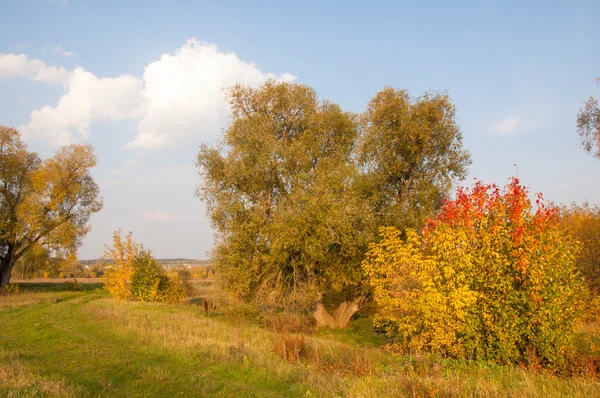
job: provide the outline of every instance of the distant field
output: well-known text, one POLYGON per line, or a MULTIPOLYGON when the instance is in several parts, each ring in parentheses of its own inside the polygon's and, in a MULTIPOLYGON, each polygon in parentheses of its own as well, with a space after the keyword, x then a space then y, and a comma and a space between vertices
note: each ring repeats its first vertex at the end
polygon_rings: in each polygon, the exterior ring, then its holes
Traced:
POLYGON ((93 284, 97 284, 102 283, 100 278, 42 278, 22 279, 18 279, 12 278, 10 283, 25 284, 48 283, 60 283, 73 282, 74 279, 76 279, 78 283, 93 284))
MULTIPOLYGON (((41 278, 21 279, 17 279, 13 278, 10 283, 22 284, 26 285, 30 284, 49 283, 59 284, 64 283, 73 282, 74 279, 76 279, 78 283, 91 284, 101 284, 102 282, 101 278, 41 278)), ((208 282, 212 283, 214 280, 210 278, 206 279, 191 279, 190 282, 193 283, 208 282)))
POLYGON ((197 284, 198 296, 209 298, 218 305, 216 313, 208 317, 200 306, 118 302, 109 297, 99 284, 88 283, 82 286, 83 291, 69 291, 70 284, 28 283, 22 286, 24 293, 0 298, 0 397, 189 397, 193 396, 250 397, 385 397, 389 396, 572 397, 600 396, 600 385, 593 379, 570 379, 509 367, 425 357, 393 356, 378 348, 386 340, 374 333, 368 318, 354 319, 349 329, 341 331, 322 330, 310 335, 276 333, 264 327, 253 312, 209 283, 197 284), (287 360, 282 357, 282 347, 301 347, 295 356, 286 353, 287 360))

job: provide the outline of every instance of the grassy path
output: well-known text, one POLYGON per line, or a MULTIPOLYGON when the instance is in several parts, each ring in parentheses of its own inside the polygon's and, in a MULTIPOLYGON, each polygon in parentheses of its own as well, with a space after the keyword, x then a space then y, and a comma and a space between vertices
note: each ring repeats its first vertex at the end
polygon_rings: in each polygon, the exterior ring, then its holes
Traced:
MULTIPOLYGON (((380 397, 395 396, 426 397, 430 396, 525 397, 585 397, 600 396, 600 382, 589 378, 563 378, 518 368, 429 357, 393 356, 377 348, 381 343, 370 327, 370 323, 355 321, 350 329, 334 331, 323 330, 311 335, 292 336, 273 333, 225 310, 218 316, 206 316, 198 306, 116 302, 96 285, 82 285, 83 292, 61 291, 65 286, 53 284, 29 285, 37 291, 0 298, 0 397, 253 397, 380 397), (295 361, 283 360, 277 349, 283 338, 299 338, 305 346, 301 358, 295 361)), ((223 301, 219 308, 227 307, 223 301)))
MULTIPOLYGON (((105 298, 105 294, 99 290, 86 292, 58 293, 58 302, 28 305, 0 311, 0 348, 5 354, 0 363, 0 367, 20 366, 48 381, 66 380, 66 386, 58 395, 127 397, 192 396, 303 396, 306 389, 287 380, 281 380, 257 369, 250 370, 231 363, 209 363, 167 348, 148 344, 132 335, 128 336, 115 332, 106 321, 95 317, 86 309, 90 303, 105 298)), ((0 386, 0 396, 8 395, 11 390, 14 396, 46 395, 42 391, 13 389, 0 386)))

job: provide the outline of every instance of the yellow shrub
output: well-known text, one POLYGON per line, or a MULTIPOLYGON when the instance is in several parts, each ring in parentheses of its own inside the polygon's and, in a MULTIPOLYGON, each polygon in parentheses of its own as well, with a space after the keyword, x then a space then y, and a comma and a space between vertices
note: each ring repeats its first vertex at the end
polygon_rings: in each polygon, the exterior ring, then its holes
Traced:
POLYGON ((106 254, 114 263, 108 267, 103 278, 104 288, 119 300, 129 300, 153 302, 163 302, 174 303, 181 302, 185 297, 185 290, 180 284, 177 278, 173 279, 166 275, 160 263, 153 258, 150 251, 142 246, 133 242, 131 233, 122 242, 120 231, 116 231, 113 237, 114 244, 112 248, 107 247, 106 254))
POLYGON ((133 241, 131 232, 126 236, 125 240, 121 240, 121 231, 117 230, 113 235, 113 247, 106 246, 105 257, 113 262, 108 266, 102 279, 104 283, 104 289, 108 290, 113 296, 119 300, 128 300, 132 299, 131 282, 133 275, 133 261, 135 257, 140 251, 141 247, 133 241))
POLYGON ((372 245, 362 266, 373 289, 378 311, 376 322, 384 327, 393 339, 390 348, 398 351, 435 352, 448 356, 492 360, 502 363, 517 363, 536 357, 546 366, 559 367, 570 349, 575 327, 580 318, 587 290, 575 268, 575 257, 578 245, 562 233, 558 225, 557 209, 543 206, 539 195, 537 212, 532 210, 526 189, 515 179, 504 194, 495 186, 477 183, 472 190, 459 190, 456 200, 445 204, 437 218, 429 221, 419 237, 415 231, 407 231, 404 238, 396 228, 381 228, 381 242, 372 245))

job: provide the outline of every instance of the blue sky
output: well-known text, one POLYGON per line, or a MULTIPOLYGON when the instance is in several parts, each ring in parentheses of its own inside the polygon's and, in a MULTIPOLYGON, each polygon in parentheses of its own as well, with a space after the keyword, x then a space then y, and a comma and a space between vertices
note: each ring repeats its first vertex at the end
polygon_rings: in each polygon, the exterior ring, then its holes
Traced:
POLYGON ((192 195, 199 180, 192 165, 199 143, 214 141, 229 117, 218 87, 238 81, 255 86, 270 76, 285 80, 292 79, 313 86, 321 98, 339 103, 344 109, 361 112, 369 98, 386 85, 407 89, 415 96, 429 90, 448 90, 455 104, 466 147, 474 157, 469 176, 504 185, 515 172, 516 163, 523 183, 557 203, 582 202, 600 203, 600 162, 578 147, 575 119, 583 100, 600 94, 594 78, 600 76, 600 48, 597 23, 600 1, 369 2, 298 2, 296 6, 282 2, 172 1, 1 0, 0 13, 0 124, 19 127, 30 147, 48 157, 58 145, 73 141, 93 144, 100 163, 94 171, 106 207, 91 219, 92 228, 80 251, 80 258, 100 257, 114 229, 132 230, 136 239, 151 248, 156 256, 205 258, 214 238, 202 204, 192 195))

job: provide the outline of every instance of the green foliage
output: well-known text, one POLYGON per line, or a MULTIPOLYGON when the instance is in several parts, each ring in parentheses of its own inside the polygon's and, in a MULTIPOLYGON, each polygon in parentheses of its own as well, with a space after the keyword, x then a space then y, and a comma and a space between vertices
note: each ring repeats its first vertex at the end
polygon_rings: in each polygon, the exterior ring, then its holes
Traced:
POLYGON ((172 279, 167 276, 160 263, 151 255, 151 251, 134 242, 130 233, 124 242, 121 238, 120 231, 116 231, 114 235, 114 244, 112 248, 107 247, 106 254, 115 263, 106 270, 104 278, 104 288, 119 300, 128 300, 150 302, 158 302, 177 303, 182 301, 186 294, 178 279, 172 279))
POLYGON ((360 265, 369 241, 375 240, 379 224, 392 222, 396 226, 416 225, 439 206, 453 179, 464 176, 469 157, 461 146, 461 136, 454 119, 454 108, 447 96, 431 94, 412 102, 406 92, 386 89, 375 97, 363 117, 342 111, 337 104, 318 101, 315 91, 301 84, 268 81, 258 89, 236 86, 229 91, 229 101, 233 111, 233 119, 220 144, 214 147, 202 145, 196 162, 204 181, 197 194, 205 200, 217 237, 213 258, 219 277, 226 288, 262 308, 278 308, 293 312, 312 311, 323 295, 332 292, 341 293, 342 300, 351 300, 360 288, 363 276, 360 265))
POLYGON ((143 249, 134 257, 132 265, 133 267, 133 273, 131 283, 131 292, 133 300, 142 301, 159 301, 160 294, 159 287, 161 283, 162 266, 152 257, 150 251, 143 249))
POLYGON ((409 229, 404 236, 395 228, 381 228, 381 242, 372 245, 363 265, 373 289, 379 310, 376 320, 395 340, 389 347, 394 350, 416 352, 434 352, 447 356, 489 360, 505 363, 540 361, 544 366, 561 367, 570 350, 575 327, 580 318, 587 291, 575 267, 576 242, 563 234, 558 224, 557 209, 544 206, 541 195, 537 199, 538 209, 533 211, 525 188, 515 178, 504 193, 495 186, 477 182, 471 190, 459 189, 455 200, 446 202, 437 218, 429 221, 420 236, 409 229))
POLYGON ((65 290, 72 291, 81 291, 83 290, 81 286, 78 282, 76 278, 74 278, 72 282, 68 283, 66 283, 65 290))
POLYGON ((443 93, 427 93, 413 100, 407 91, 386 87, 372 98, 360 119, 363 133, 359 141, 358 152, 362 173, 359 180, 359 188, 369 204, 371 213, 376 217, 376 226, 393 226, 400 229, 422 227, 427 218, 433 216, 448 195, 454 181, 463 179, 471 162, 470 155, 462 146, 462 135, 456 121, 456 110, 448 95, 443 93))
POLYGON ((209 211, 218 239, 213 255, 219 275, 226 287, 262 307, 290 307, 295 311, 309 310, 319 298, 319 291, 327 289, 339 289, 357 284, 361 278, 359 259, 367 245, 364 232, 369 216, 355 194, 352 183, 357 171, 351 159, 358 128, 354 116, 327 102, 319 103, 315 91, 303 85, 269 81, 258 90, 237 86, 232 89, 229 97, 233 112, 233 121, 227 130, 221 147, 213 148, 203 145, 198 156, 198 165, 203 175, 204 184, 198 194, 207 201, 209 211))

